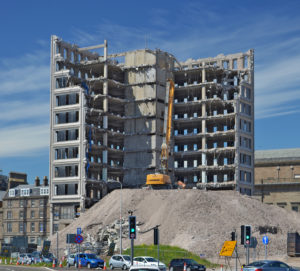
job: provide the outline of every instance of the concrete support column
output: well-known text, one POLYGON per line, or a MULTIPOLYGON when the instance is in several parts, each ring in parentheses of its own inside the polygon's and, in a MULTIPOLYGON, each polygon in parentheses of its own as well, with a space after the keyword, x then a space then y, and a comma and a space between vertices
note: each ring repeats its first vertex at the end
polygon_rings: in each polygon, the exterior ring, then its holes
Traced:
MULTIPOLYGON (((203 102, 204 101, 202 104, 202 117, 205 118, 206 118, 206 102, 205 102, 207 97, 206 96, 206 86, 202 86, 201 94, 201 98, 203 102)), ((203 69, 202 70, 202 83, 205 83, 206 81, 206 72, 204 66, 205 68, 205 62, 203 62, 202 65, 203 69)), ((205 169, 204 171, 203 169, 201 173, 202 175, 201 177, 202 183, 206 183, 207 181, 207 177, 205 169)), ((206 166, 207 164, 206 153, 202 153, 202 166, 206 166)), ((202 134, 206 134, 206 121, 204 118, 202 121, 202 134)), ((202 136, 202 150, 205 150, 206 148, 206 135, 202 136)))
POLYGON ((108 97, 107 99, 108 91, 108 73, 107 56, 108 52, 107 51, 107 42, 105 39, 104 44, 104 60, 105 62, 104 67, 104 71, 103 78, 104 76, 103 93, 104 97, 103 102, 103 109, 104 113, 103 122, 103 127, 105 131, 103 135, 103 145, 105 149, 103 152, 102 157, 103 168, 102 171, 102 177, 103 181, 107 181, 107 162, 108 158, 107 156, 108 136, 107 130, 108 128, 108 119, 107 115, 108 109, 108 97))
POLYGON ((207 183, 207 178, 206 171, 203 171, 201 172, 202 176, 201 177, 202 183, 207 183))

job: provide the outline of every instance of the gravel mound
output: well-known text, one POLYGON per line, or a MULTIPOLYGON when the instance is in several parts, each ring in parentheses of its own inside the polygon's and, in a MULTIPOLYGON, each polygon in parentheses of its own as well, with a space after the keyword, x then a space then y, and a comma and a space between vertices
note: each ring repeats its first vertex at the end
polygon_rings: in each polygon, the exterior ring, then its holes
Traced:
MULTIPOLYGON (((127 222, 128 210, 132 210, 139 223, 138 234, 135 244, 153 244, 153 231, 141 233, 152 227, 160 224, 160 243, 182 247, 197 254, 203 254, 207 257, 217 257, 225 240, 230 240, 231 234, 236 228, 240 240, 240 225, 252 225, 252 236, 257 238, 258 244, 256 249, 258 254, 264 254, 264 247, 261 240, 264 235, 259 232, 259 227, 272 227, 277 229, 277 233, 268 233, 269 241, 268 255, 286 255, 287 242, 287 232, 300 232, 300 214, 274 206, 263 204, 258 200, 238 193, 234 191, 174 190, 154 190, 132 189, 123 189, 123 207, 122 216, 127 222)), ((115 228, 115 231, 107 230, 115 235, 115 241, 118 246, 118 229, 116 229, 120 215, 120 190, 115 190, 83 214, 67 227, 59 232, 59 248, 65 248, 66 233, 76 233, 76 228, 81 226, 85 239, 92 243, 103 242, 104 229, 115 228)), ((123 248, 130 247, 130 242, 127 237, 128 224, 124 222, 123 241, 123 248)), ((56 248, 56 235, 49 238, 52 242, 52 248, 56 248)), ((239 251, 243 254, 244 250, 240 244, 239 251)), ((104 239, 110 244, 110 237, 104 239)))

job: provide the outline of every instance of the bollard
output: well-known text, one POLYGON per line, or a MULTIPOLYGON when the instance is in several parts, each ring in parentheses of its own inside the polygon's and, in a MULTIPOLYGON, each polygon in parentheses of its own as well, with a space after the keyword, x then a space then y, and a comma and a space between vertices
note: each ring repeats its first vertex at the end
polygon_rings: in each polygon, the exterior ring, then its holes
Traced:
POLYGON ((5 264, 7 264, 7 259, 5 257, 5 264))

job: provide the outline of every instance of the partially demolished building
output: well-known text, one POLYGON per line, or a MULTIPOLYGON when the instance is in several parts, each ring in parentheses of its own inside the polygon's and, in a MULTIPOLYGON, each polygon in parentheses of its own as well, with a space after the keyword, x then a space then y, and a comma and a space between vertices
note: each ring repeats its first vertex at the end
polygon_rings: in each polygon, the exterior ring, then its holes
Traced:
POLYGON ((51 232, 55 232, 58 228, 68 224, 79 212, 90 206, 106 194, 107 182, 112 181, 120 182, 127 187, 141 187, 145 182, 147 174, 156 172, 160 167, 160 157, 163 132, 164 110, 167 79, 172 79, 175 83, 172 148, 169 164, 170 174, 174 182, 180 180, 185 182, 188 187, 196 187, 206 189, 235 189, 243 193, 251 195, 253 190, 254 102, 254 56, 252 51, 225 56, 179 62, 171 54, 158 50, 145 49, 109 55, 107 41, 102 45, 80 48, 76 45, 67 43, 55 36, 51 37, 51 119, 50 166, 52 227, 51 232), (94 49, 104 50, 97 54, 94 49))

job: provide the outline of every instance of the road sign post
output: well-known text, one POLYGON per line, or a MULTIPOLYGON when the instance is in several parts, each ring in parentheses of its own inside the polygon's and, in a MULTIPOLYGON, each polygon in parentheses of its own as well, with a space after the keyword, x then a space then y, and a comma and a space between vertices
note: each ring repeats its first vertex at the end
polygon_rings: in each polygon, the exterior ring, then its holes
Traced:
POLYGON ((262 239, 262 241, 265 246, 265 259, 267 259, 267 247, 269 242, 269 238, 265 235, 262 239))

